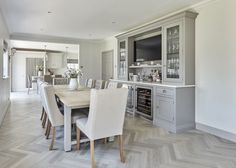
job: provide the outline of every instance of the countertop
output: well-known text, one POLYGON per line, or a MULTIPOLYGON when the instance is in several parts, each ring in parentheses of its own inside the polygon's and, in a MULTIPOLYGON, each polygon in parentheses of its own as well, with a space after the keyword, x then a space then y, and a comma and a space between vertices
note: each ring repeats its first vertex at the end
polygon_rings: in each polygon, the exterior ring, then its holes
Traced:
POLYGON ((137 81, 138 82, 130 81, 120 80, 114 79, 110 79, 110 81, 118 82, 122 83, 133 84, 137 84, 149 86, 159 86, 163 87, 178 88, 184 88, 195 87, 195 85, 184 85, 170 84, 166 84, 155 82, 149 82, 145 81, 143 82, 137 81))

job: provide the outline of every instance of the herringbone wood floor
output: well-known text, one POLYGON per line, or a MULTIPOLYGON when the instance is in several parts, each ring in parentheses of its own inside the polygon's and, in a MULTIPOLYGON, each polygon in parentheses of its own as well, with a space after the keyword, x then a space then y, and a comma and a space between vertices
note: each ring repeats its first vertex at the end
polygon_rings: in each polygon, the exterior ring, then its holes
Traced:
MULTIPOLYGON (((236 144, 220 138, 196 130, 192 130, 181 134, 171 134, 164 130, 154 126, 150 123, 144 120, 127 116, 125 122, 124 133, 126 160, 125 164, 121 163, 119 159, 119 154, 117 142, 105 144, 98 142, 95 145, 95 156, 97 167, 104 168, 121 168, 125 167, 132 168, 236 168, 236 144)), ((41 127, 40 117, 41 109, 39 97, 35 95, 27 95, 24 93, 12 95, 12 103, 10 108, 0 129, 0 168, 13 168, 17 167, 24 168, 49 167, 54 168, 71 168, 75 167, 80 168, 86 168, 90 167, 89 144, 82 144, 80 152, 76 151, 74 146, 72 152, 63 152, 63 129, 58 129, 57 139, 55 144, 56 150, 52 151, 47 151, 51 140, 46 140, 44 136, 44 131, 41 127)))

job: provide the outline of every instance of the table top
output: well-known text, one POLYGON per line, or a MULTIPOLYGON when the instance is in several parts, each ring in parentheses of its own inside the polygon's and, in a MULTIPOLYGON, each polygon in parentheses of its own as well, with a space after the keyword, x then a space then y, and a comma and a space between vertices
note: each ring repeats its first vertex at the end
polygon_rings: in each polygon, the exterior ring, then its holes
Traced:
POLYGON ((68 107, 72 108, 73 109, 78 108, 82 108, 89 107, 90 101, 90 89, 88 88, 80 88, 77 90, 73 90, 73 91, 69 89, 68 85, 54 85, 55 93, 63 104, 68 107))

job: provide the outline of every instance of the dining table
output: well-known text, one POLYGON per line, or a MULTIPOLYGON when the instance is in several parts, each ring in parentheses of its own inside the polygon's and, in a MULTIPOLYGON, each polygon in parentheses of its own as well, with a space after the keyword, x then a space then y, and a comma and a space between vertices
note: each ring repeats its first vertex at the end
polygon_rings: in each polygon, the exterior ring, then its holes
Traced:
POLYGON ((73 110, 74 109, 79 109, 89 107, 90 101, 90 88, 80 87, 76 90, 70 90, 69 86, 67 85, 54 85, 55 95, 64 106, 64 149, 66 152, 71 151, 71 148, 72 144, 80 143, 81 142, 72 141, 71 138, 71 118, 73 110))

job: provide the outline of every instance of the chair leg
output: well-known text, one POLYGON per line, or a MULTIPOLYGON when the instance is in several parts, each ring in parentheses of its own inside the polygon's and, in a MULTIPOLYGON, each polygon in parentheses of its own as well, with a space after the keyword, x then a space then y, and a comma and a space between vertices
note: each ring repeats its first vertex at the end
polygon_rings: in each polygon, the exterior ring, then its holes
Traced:
POLYGON ((40 120, 42 120, 45 112, 44 107, 42 107, 42 111, 41 115, 40 120))
POLYGON ((104 144, 107 144, 107 138, 102 139, 104 140, 104 144))
POLYGON ((45 128, 46 123, 47 119, 47 114, 45 113, 43 118, 42 127, 43 128, 45 128))
POLYGON ((124 152, 123 145, 123 136, 121 135, 119 135, 119 142, 120 156, 121 162, 123 162, 124 164, 125 160, 124 152))
POLYGON ((95 168, 96 167, 95 163, 94 154, 94 141, 90 141, 90 154, 91 158, 92 168, 95 168))
POLYGON ((51 123, 49 119, 48 119, 46 131, 45 135, 47 140, 48 139, 49 139, 50 132, 51 128, 51 123))
POLYGON ((55 127, 52 127, 53 134, 51 144, 49 148, 49 150, 52 150, 54 145, 55 138, 56 134, 56 130, 55 127))
POLYGON ((45 136, 47 136, 48 132, 49 123, 49 119, 48 118, 46 125, 45 136))
POLYGON ((77 126, 76 132, 77 142, 77 150, 80 150, 80 130, 77 126))

